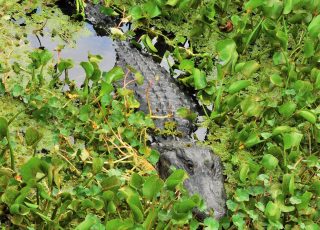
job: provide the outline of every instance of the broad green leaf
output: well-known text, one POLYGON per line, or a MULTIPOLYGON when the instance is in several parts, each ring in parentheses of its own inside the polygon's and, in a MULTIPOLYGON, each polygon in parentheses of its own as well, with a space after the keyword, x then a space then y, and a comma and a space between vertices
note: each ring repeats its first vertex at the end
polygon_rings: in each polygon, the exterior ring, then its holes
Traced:
POLYGON ((94 71, 94 66, 89 62, 81 62, 80 64, 83 68, 85 71, 87 79, 88 78, 89 78, 93 75, 94 71))
POLYGON ((301 197, 300 195, 301 203, 296 205, 296 206, 299 211, 302 210, 309 208, 307 207, 310 206, 310 202, 313 195, 311 192, 306 191, 301 197))
POLYGON ((211 217, 209 217, 205 219, 204 222, 205 228, 203 229, 208 230, 219 230, 219 222, 211 217))
POLYGON ((110 84, 123 78, 125 73, 124 72, 122 68, 118 66, 113 67, 110 71, 103 73, 103 76, 106 82, 110 84))
POLYGON ((244 5, 246 10, 249 11, 251 11, 260 6, 264 4, 264 0, 249 0, 249 1, 244 4, 246 5, 244 5))
POLYGON ((276 74, 274 74, 270 76, 270 79, 271 83, 277 86, 281 87, 285 84, 283 84, 283 80, 280 75, 276 74))
POLYGON ((216 51, 218 52, 219 58, 221 61, 221 65, 224 66, 231 62, 233 63, 232 66, 235 66, 238 56, 238 54, 236 50, 236 43, 231 39, 227 39, 219 41, 216 44, 216 51))
POLYGON ((99 218, 97 216, 90 213, 88 215, 87 213, 85 220, 78 225, 75 229, 76 230, 91 230, 93 226, 97 224, 97 223, 101 223, 99 218))
POLYGON ((249 117, 253 116, 255 117, 259 117, 261 113, 263 108, 261 107, 260 103, 256 101, 253 97, 246 97, 241 103, 241 108, 244 114, 245 115, 249 117))
POLYGON ((152 1, 154 0, 149 0, 148 2, 143 5, 143 7, 142 7, 147 14, 149 18, 153 18, 158 16, 161 15, 161 11, 159 7, 157 6, 156 2, 152 1))
POLYGON ((234 82, 229 86, 228 91, 230 94, 234 94, 246 88, 250 85, 251 85, 251 81, 247 80, 239 80, 234 82))
POLYGON ((277 167, 279 160, 277 158, 270 154, 265 154, 262 159, 261 163, 263 166, 265 168, 269 170, 273 170, 277 167))
POLYGON ((102 195, 102 199, 106 202, 108 202, 112 201, 115 195, 114 192, 113 192, 109 190, 108 191, 104 191, 102 195))
POLYGON ((292 174, 285 174, 283 175, 282 190, 284 194, 289 194, 294 195, 295 187, 294 175, 292 174))
POLYGON ((177 5, 179 2, 179 0, 167 0, 166 5, 169 5, 173 7, 177 5))
POLYGON ((188 178, 188 177, 184 170, 180 169, 176 170, 167 178, 165 182, 165 186, 170 190, 173 190, 177 187, 175 186, 181 185, 184 181, 184 180, 188 178))
POLYGON ((275 136, 276 135, 287 133, 292 131, 293 129, 292 127, 288 126, 277 126, 277 127, 273 129, 272 134, 273 135, 275 136))
POLYGON ((257 62, 253 60, 243 63, 240 63, 235 66, 236 71, 241 71, 241 72, 244 76, 249 77, 254 73, 260 68, 260 64, 257 62))
POLYGON ((129 12, 132 17, 134 20, 138 20, 144 17, 143 14, 143 12, 140 6, 133 6, 130 10, 129 12))
POLYGON ((197 68, 194 68, 193 70, 193 74, 195 89, 198 90, 203 89, 207 86, 207 82, 205 73, 197 68))
POLYGON ((104 179, 103 180, 101 184, 101 185, 104 191, 105 190, 110 190, 116 192, 117 192, 120 187, 121 183, 120 179, 116 176, 110 176, 112 177, 108 177, 104 179))
POLYGON ((283 135, 284 149, 289 149, 293 147, 297 147, 299 146, 303 136, 303 134, 296 132, 291 132, 289 133, 284 133, 283 135))
POLYGON ((140 190, 141 189, 144 182, 144 178, 138 174, 137 173, 133 173, 131 177, 129 185, 133 188, 137 190, 140 190))
POLYGON ((280 114, 286 117, 290 117, 295 111, 297 106, 294 102, 290 101, 289 101, 285 103, 280 106, 279 106, 278 110, 280 114))
POLYGON ((35 179, 38 172, 42 172, 46 174, 47 174, 46 169, 46 163, 44 162, 40 159, 36 157, 32 157, 31 159, 21 166, 20 172, 22 177, 23 181, 27 182, 32 179, 35 179))
POLYGON ((247 189, 237 189, 235 193, 234 197, 238 202, 249 201, 249 193, 247 189))
POLYGON ((25 137, 26 143, 28 146, 32 146, 37 144, 42 138, 44 136, 38 131, 39 130, 33 127, 29 127, 26 131, 25 137))
POLYGON ((157 53, 158 51, 152 42, 151 38, 147 35, 149 34, 145 34, 141 36, 141 40, 142 40, 145 47, 151 52, 157 53))
POLYGON ((132 229, 134 227, 134 223, 132 219, 122 219, 118 218, 120 219, 113 219, 107 222, 106 225, 106 230, 125 230, 132 229))
POLYGON ((79 119, 84 122, 87 122, 88 121, 90 117, 91 107, 90 105, 85 105, 81 107, 79 111, 79 119))
POLYGON ((239 229, 244 229, 245 223, 245 221, 243 215, 240 214, 242 213, 240 213, 232 215, 232 221, 235 226, 239 229))
POLYGON ((254 133, 251 133, 245 142, 244 145, 248 148, 252 147, 262 142, 260 139, 259 135, 257 133, 253 132, 254 133))
POLYGON ((147 178, 143 185, 142 191, 144 196, 145 197, 149 200, 151 201, 156 198, 158 194, 161 190, 163 186, 164 182, 156 175, 152 175, 147 178))
POLYGON ((144 219, 143 212, 143 208, 138 195, 131 195, 127 198, 127 202, 133 214, 134 218, 136 222, 141 223, 144 219))
POLYGON ((306 58, 310 58, 310 57, 314 56, 315 52, 314 41, 311 39, 306 39, 304 43, 304 55, 306 58))
POLYGON ((190 73, 192 73, 192 72, 194 68, 194 61, 190 59, 184 59, 180 62, 179 69, 186 71, 190 73))
POLYGON ((23 95, 24 91, 24 89, 21 85, 17 84, 15 84, 12 90, 12 93, 13 97, 18 97, 22 95, 23 95))
POLYGON ((279 220, 281 215, 281 211, 279 206, 271 201, 269 201, 266 206, 265 211, 266 212, 264 212, 266 216, 270 221, 274 221, 274 222, 279 220))
POLYGON ((301 110, 297 112, 297 116, 298 115, 306 120, 312 124, 315 124, 317 120, 317 116, 312 112, 307 110, 301 110))
POLYGON ((155 223, 158 217, 158 209, 153 207, 152 207, 150 211, 149 209, 149 213, 145 220, 143 224, 143 227, 147 230, 152 230, 155 223))
POLYGON ((104 165, 104 160, 102 158, 98 157, 94 157, 92 161, 92 169, 93 174, 97 174, 101 172, 104 165))
POLYGON ((59 71, 59 72, 63 72, 65 70, 73 68, 74 64, 72 59, 61 59, 57 66, 57 67, 59 71))
POLYGON ((7 119, 3 117, 0 117, 0 141, 7 136, 8 130, 8 124, 9 126, 7 119))
POLYGON ((248 176, 248 174, 250 170, 249 166, 247 165, 249 164, 242 164, 240 167, 239 177, 242 182, 245 182, 248 176))
POLYGON ((283 14, 288 14, 292 11, 294 4, 294 0, 285 0, 284 7, 283 14))
POLYGON ((308 29, 309 35, 314 39, 318 38, 320 33, 320 15, 319 15, 315 17, 314 17, 310 24, 309 23, 308 29))

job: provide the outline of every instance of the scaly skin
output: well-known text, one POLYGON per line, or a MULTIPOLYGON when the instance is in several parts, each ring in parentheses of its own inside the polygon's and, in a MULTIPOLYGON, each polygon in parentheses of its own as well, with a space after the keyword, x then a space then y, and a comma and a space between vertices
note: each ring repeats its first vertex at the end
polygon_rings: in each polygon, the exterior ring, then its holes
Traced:
MULTIPOLYGON (((160 158, 158 166, 159 173, 162 178, 166 178, 169 175, 170 167, 182 168, 190 175, 184 184, 187 190, 192 194, 199 193, 204 199, 207 205, 207 212, 201 212, 195 210, 196 217, 203 220, 212 209, 214 214, 217 219, 223 217, 226 213, 226 196, 223 183, 222 164, 219 158, 209 148, 195 145, 190 135, 194 128, 191 122, 176 116, 176 109, 183 107, 187 108, 194 112, 197 112, 198 106, 191 96, 182 91, 180 87, 167 71, 162 68, 159 64, 155 63, 150 55, 144 54, 136 49, 131 47, 128 42, 123 42, 115 41, 117 56, 117 65, 125 69, 129 65, 142 74, 145 78, 144 84, 141 87, 136 84, 130 84, 129 86, 135 93, 140 103, 140 109, 149 114, 150 107, 153 115, 163 116, 168 114, 172 114, 173 118, 160 119, 156 119, 155 123, 158 128, 164 128, 164 121, 175 121, 177 124, 177 130, 183 134, 180 140, 166 140, 158 137, 155 145, 160 153, 160 158)), ((99 12, 99 7, 88 3, 86 9, 87 19, 94 25, 107 31, 108 27, 116 25, 112 20, 99 12)), ((127 82, 133 79, 132 72, 128 77, 127 82)))

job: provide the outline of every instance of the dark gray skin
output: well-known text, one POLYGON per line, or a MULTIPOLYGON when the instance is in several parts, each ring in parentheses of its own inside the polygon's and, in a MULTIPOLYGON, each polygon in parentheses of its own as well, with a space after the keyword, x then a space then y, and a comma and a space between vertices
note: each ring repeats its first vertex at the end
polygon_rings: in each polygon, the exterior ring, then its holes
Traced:
MULTIPOLYGON (((191 194, 198 193, 203 197, 207 205, 207 213, 195 211, 196 216, 200 219, 204 219, 211 210, 213 210, 215 218, 219 219, 226 214, 226 196, 223 183, 222 165, 219 157, 212 152, 209 148, 201 146, 197 146, 192 140, 190 135, 194 128, 193 123, 178 117, 176 114, 177 109, 183 107, 187 108, 194 112, 200 111, 197 103, 189 94, 182 90, 178 83, 171 77, 169 73, 158 64, 153 61, 151 56, 140 51, 130 46, 128 42, 123 42, 115 41, 117 56, 117 65, 125 68, 129 65, 141 73, 145 78, 144 84, 141 87, 134 83, 127 86, 134 91, 140 103, 140 109, 148 114, 150 106, 153 115, 164 116, 172 113, 172 118, 156 119, 155 123, 158 128, 163 128, 166 121, 175 121, 177 124, 177 129, 181 134, 180 139, 172 137, 164 139, 158 136, 154 136, 155 141, 154 145, 160 151, 160 158, 158 168, 159 173, 162 178, 167 178, 170 173, 170 166, 183 169, 189 174, 189 178, 184 183, 185 187, 191 194)), ((86 7, 87 20, 94 25, 107 31, 109 27, 115 24, 110 18, 100 13, 99 7, 88 3, 86 7)), ((127 78, 127 82, 133 80, 133 75, 129 74, 127 78)))
POLYGON ((181 142, 165 142, 160 144, 158 148, 161 152, 158 169, 161 177, 164 178, 168 177, 170 173, 169 169, 173 166, 176 168, 183 169, 188 173, 189 177, 184 184, 185 188, 192 194, 200 194, 202 198, 206 201, 207 211, 205 214, 198 211, 194 211, 199 219, 204 219, 207 215, 212 210, 216 219, 222 218, 226 213, 226 209, 225 205, 226 199, 226 194, 224 188, 224 181, 223 170, 220 158, 214 154, 209 148, 197 146, 191 143, 181 142))

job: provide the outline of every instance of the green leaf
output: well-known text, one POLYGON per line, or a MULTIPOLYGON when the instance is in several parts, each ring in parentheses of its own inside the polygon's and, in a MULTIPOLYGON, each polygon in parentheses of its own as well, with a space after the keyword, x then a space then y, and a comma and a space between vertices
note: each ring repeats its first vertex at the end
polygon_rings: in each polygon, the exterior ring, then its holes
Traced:
POLYGON ((209 217, 205 219, 204 222, 205 228, 203 229, 208 230, 219 230, 219 222, 211 217, 209 217))
POLYGON ((90 117, 91 107, 90 105, 85 105, 81 107, 79 111, 79 119, 84 122, 87 122, 88 121, 90 117))
POLYGON ((12 93, 13 97, 18 97, 22 95, 23 95, 24 89, 21 85, 15 84, 12 90, 12 93))
POLYGON ((271 83, 277 86, 282 87, 284 85, 283 82, 283 81, 280 75, 276 74, 274 74, 270 76, 270 79, 271 83))
POLYGON ((103 159, 98 157, 94 157, 92 161, 92 164, 93 174, 97 174, 101 172, 104 165, 104 161, 103 159))
POLYGON ((220 61, 221 59, 221 64, 222 66, 226 66, 227 64, 232 63, 232 70, 238 58, 238 54, 236 50, 236 43, 231 39, 226 39, 224 40, 218 41, 216 44, 216 50, 218 53, 220 61))
POLYGON ((152 207, 150 211, 143 224, 143 227, 147 230, 152 230, 155 223, 158 217, 158 209, 153 207, 152 207))
POLYGON ((27 182, 32 179, 35 179, 38 172, 43 172, 41 173, 47 174, 48 173, 47 168, 48 167, 47 164, 40 159, 36 157, 32 157, 31 159, 21 166, 20 172, 22 177, 23 181, 27 182))
POLYGON ((120 187, 121 183, 120 179, 116 176, 110 176, 112 177, 108 177, 104 179, 103 180, 101 184, 101 185, 104 191, 105 190, 110 190, 116 192, 117 192, 120 187))
POLYGON ((72 59, 61 59, 57 66, 57 67, 59 71, 59 72, 63 72, 65 70, 73 68, 74 64, 72 59))
POLYGON ((259 117, 262 111, 262 108, 259 102, 258 102, 252 97, 247 97, 242 101, 240 105, 242 110, 244 114, 245 115, 249 117, 253 116, 255 117, 259 117))
POLYGON ((267 218, 271 221, 275 222, 279 220, 281 215, 281 212, 280 207, 271 201, 269 201, 266 206, 265 210, 265 214, 267 218))
POLYGON ((144 17, 143 14, 143 12, 140 6, 133 6, 130 10, 129 12, 132 17, 134 20, 138 20, 144 17))
POLYGON ((136 222, 140 223, 144 220, 143 211, 142 205, 139 199, 139 196, 135 195, 131 195, 127 198, 127 202, 133 214, 134 218, 136 222))
POLYGON ((3 117, 0 117, 0 141, 7 136, 8 131, 8 127, 9 125, 7 119, 3 117))
POLYGON ((80 64, 83 68, 85 71, 87 79, 88 78, 89 78, 93 75, 94 71, 94 66, 89 62, 81 62, 80 64))
POLYGON ((241 182, 245 182, 248 176, 248 174, 250 170, 249 165, 247 164, 243 164, 240 166, 240 170, 239 177, 241 181, 241 182))
POLYGON ((184 180, 188 178, 188 177, 185 171, 181 169, 177 169, 166 179, 165 184, 166 188, 170 190, 175 190, 176 186, 183 184, 184 180))
POLYGON ((290 101, 289 101, 285 103, 280 106, 279 107, 278 109, 280 114, 286 117, 290 117, 295 111, 297 106, 294 102, 290 101))
POLYGON ((244 5, 246 10, 249 11, 251 11, 260 6, 264 4, 264 0, 249 0, 249 1, 244 4, 246 5, 244 5))
POLYGON ((144 182, 144 181, 143 177, 136 173, 133 173, 131 177, 129 185, 133 188, 137 190, 140 190, 141 189, 144 182))
POLYGON ((207 86, 207 82, 205 73, 197 68, 195 68, 194 67, 193 72, 192 76, 193 74, 195 89, 198 90, 203 89, 207 86))
POLYGON ((144 196, 145 197, 149 200, 151 201, 156 198, 158 194, 161 190, 163 186, 164 182, 156 175, 152 175, 147 178, 143 185, 142 191, 144 196))
POLYGON ((241 72, 244 76, 249 77, 254 73, 260 68, 260 64, 257 62, 253 60, 243 63, 240 63, 235 66, 235 70, 237 71, 241 71, 241 72))
POLYGON ((132 229, 134 227, 134 223, 132 219, 122 219, 118 218, 120 219, 115 219, 111 220, 106 223, 106 230, 125 230, 132 229))
POLYGON ((172 6, 172 7, 176 6, 179 2, 179 0, 167 0, 166 5, 172 6))
POLYGON ((234 197, 238 202, 249 201, 249 193, 247 189, 237 189, 235 193, 234 197))
POLYGON ((308 110, 301 110, 297 112, 297 116, 298 115, 306 120, 312 124, 315 124, 317 120, 317 116, 312 112, 308 110))
POLYGON ((151 52, 157 53, 158 51, 152 42, 151 38, 147 35, 149 34, 145 34, 141 36, 141 39, 145 47, 151 52))
POLYGON ((318 38, 320 33, 320 15, 319 15, 315 17, 314 17, 310 24, 309 23, 308 29, 309 35, 314 39, 318 38))
POLYGON ((290 13, 291 12, 293 8, 294 3, 293 1, 295 0, 285 0, 283 14, 285 14, 285 15, 290 13))
POLYGON ((148 1, 148 2, 144 4, 142 8, 144 9, 149 18, 153 18, 158 16, 161 15, 161 11, 159 7, 157 5, 155 1, 151 0, 148 1))
POLYGON ((99 223, 101 224, 101 222, 99 218, 95 215, 89 213, 88 215, 87 213, 85 220, 78 225, 75 229, 76 230, 91 230, 93 226, 99 223))
POLYGON ((265 154, 262 159, 261 163, 263 166, 265 168, 269 170, 273 170, 277 167, 278 163, 279 162, 277 158, 270 154, 265 154))
POLYGON ((250 85, 251 85, 251 81, 247 80, 239 80, 234 82, 229 86, 228 91, 230 94, 234 94, 246 88, 250 85))
POLYGON ((297 147, 299 146, 303 136, 303 134, 296 132, 291 132, 289 133, 284 133, 283 135, 284 149, 289 149, 293 147, 297 147))
POLYGON ((235 226, 237 226, 238 229, 244 229, 245 222, 243 216, 244 215, 239 214, 235 214, 233 215, 232 216, 232 221, 235 226))
POLYGON ((103 73, 103 76, 106 82, 110 84, 123 78, 125 73, 124 72, 122 68, 118 66, 116 66, 109 71, 107 73, 103 73))
POLYGON ((284 194, 289 194, 294 195, 295 187, 294 174, 285 174, 283 175, 282 190, 284 194))
POLYGON ((32 146, 37 144, 42 138, 43 136, 37 129, 33 127, 29 127, 26 131, 25 137, 26 143, 28 146, 32 146))
POLYGON ((304 55, 306 58, 310 58, 310 57, 314 56, 315 52, 314 41, 310 39, 306 39, 304 43, 304 55))

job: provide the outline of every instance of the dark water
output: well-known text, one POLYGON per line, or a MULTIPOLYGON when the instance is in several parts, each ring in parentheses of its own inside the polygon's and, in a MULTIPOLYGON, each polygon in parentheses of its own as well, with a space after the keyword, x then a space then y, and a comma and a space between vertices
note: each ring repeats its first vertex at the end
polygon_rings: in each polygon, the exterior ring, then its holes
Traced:
POLYGON ((98 36, 91 24, 85 23, 84 27, 90 31, 88 35, 85 31, 83 35, 79 35, 76 40, 74 45, 65 43, 60 39, 50 37, 50 33, 46 33, 46 29, 43 36, 38 35, 38 39, 35 34, 30 34, 28 38, 32 47, 36 48, 43 47, 55 54, 55 59, 57 59, 57 51, 54 50, 60 45, 65 45, 65 48, 60 52, 60 57, 66 59, 72 59, 74 62, 74 67, 69 72, 70 80, 75 80, 77 84, 81 84, 85 78, 85 73, 81 66, 80 67, 80 62, 88 60, 88 54, 101 55, 103 59, 100 64, 101 71, 107 71, 114 67, 116 60, 116 55, 112 39, 105 36, 98 36))

